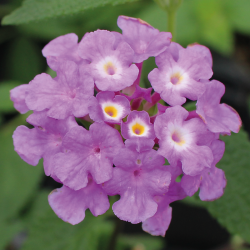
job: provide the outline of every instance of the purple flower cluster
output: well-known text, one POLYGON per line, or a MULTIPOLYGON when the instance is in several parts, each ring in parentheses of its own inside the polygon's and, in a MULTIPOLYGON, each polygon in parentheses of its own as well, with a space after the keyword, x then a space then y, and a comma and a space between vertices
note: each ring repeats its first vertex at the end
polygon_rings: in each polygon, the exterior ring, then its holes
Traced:
POLYGON ((219 138, 220 133, 230 135, 231 131, 237 133, 241 125, 241 119, 235 110, 225 104, 220 104, 220 100, 225 91, 224 85, 216 80, 209 81, 212 75, 212 59, 209 49, 201 45, 194 44, 185 48, 171 41, 171 33, 159 31, 140 19, 121 16, 117 20, 122 33, 99 30, 85 34, 80 42, 75 34, 69 34, 53 39, 42 51, 50 68, 58 74, 55 78, 45 73, 36 76, 29 84, 25 84, 11 90, 11 98, 16 109, 22 114, 32 109, 33 113, 27 118, 27 122, 35 127, 30 129, 25 126, 19 126, 13 134, 14 146, 16 151, 24 161, 32 165, 37 165, 39 160, 43 158, 45 174, 63 185, 49 195, 49 204, 61 219, 72 224, 77 224, 85 218, 85 209, 89 209, 95 217, 106 212, 110 206, 108 196, 119 195, 120 199, 112 207, 114 213, 119 219, 135 223, 142 223, 143 229, 153 235, 164 235, 170 223, 172 210, 170 203, 192 195, 200 188, 200 200, 214 200, 221 196, 226 185, 225 173, 216 167, 224 152, 225 145, 219 138), (153 88, 144 89, 139 86, 143 61, 154 56, 157 67, 147 75, 153 88), (186 98, 197 102, 195 111, 189 112, 181 106, 186 102, 186 98), (92 123, 88 130, 77 124, 75 117, 92 123), (148 111, 153 105, 159 109, 156 115, 150 117, 148 111), (170 165, 165 165, 166 158, 170 165))

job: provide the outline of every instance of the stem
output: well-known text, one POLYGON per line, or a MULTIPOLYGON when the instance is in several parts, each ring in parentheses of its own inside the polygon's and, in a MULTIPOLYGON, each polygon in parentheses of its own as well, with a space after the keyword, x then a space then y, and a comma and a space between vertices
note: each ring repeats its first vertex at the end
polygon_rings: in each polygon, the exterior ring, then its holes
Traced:
POLYGON ((155 0, 156 3, 163 9, 167 12, 167 20, 168 22, 167 27, 167 31, 168 31, 172 33, 172 41, 175 41, 175 26, 176 14, 177 10, 181 4, 182 0, 155 0))
POLYGON ((143 62, 139 63, 136 63, 137 68, 138 66, 139 72, 138 77, 137 78, 134 83, 134 84, 139 85, 140 83, 141 76, 142 70, 143 62))
POLYGON ((116 245, 118 237, 119 234, 121 230, 123 225, 123 221, 119 219, 116 216, 115 218, 115 225, 113 233, 112 233, 110 241, 108 250, 114 250, 116 249, 116 245))
POLYGON ((168 20, 167 27, 167 31, 172 33, 172 41, 175 41, 175 26, 176 14, 176 10, 172 9, 173 10, 168 10, 167 13, 167 22, 168 20))

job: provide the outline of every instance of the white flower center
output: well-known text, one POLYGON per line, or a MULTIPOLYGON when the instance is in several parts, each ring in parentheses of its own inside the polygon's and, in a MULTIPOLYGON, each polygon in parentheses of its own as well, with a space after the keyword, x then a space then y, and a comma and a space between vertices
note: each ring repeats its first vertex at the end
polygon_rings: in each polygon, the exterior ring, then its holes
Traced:
POLYGON ((105 78, 109 78, 118 79, 121 77, 122 69, 121 65, 115 57, 108 56, 101 60, 96 64, 96 69, 101 76, 105 78))

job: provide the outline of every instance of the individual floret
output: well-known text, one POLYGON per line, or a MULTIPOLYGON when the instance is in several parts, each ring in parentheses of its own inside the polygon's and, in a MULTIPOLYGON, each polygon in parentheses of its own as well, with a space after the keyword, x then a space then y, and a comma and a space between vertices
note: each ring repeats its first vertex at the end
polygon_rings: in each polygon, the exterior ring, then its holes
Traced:
POLYGON ((23 114, 29 111, 29 109, 26 104, 25 99, 29 89, 29 85, 28 84, 24 84, 19 86, 18 86, 11 90, 10 93, 10 99, 13 101, 15 109, 19 111, 22 115, 23 114))
POLYGON ((171 181, 168 192, 163 196, 155 196, 154 199, 157 202, 158 206, 157 211, 154 216, 151 217, 142 223, 142 226, 143 230, 151 234, 151 235, 158 236, 160 235, 164 237, 171 221, 172 217, 172 208, 168 205, 171 203, 175 201, 184 199, 187 196, 182 187, 180 183, 176 182, 176 178, 180 175, 182 174, 181 165, 182 164, 178 164, 178 165, 174 167, 170 165, 166 166, 163 166, 162 169, 171 173, 171 181))
POLYGON ((63 184, 75 190, 78 190, 87 186, 88 180, 88 174, 91 174, 95 182, 98 184, 102 183, 111 179, 113 170, 113 159, 124 145, 121 137, 118 131, 104 123, 95 123, 90 126, 89 131, 88 131, 82 127, 76 127, 70 130, 63 139, 62 143, 64 148, 64 153, 58 153, 54 158, 54 164, 56 176, 58 177, 63 184))
POLYGON ((180 49, 178 46, 172 49, 175 51, 176 49, 176 54, 171 51, 167 50, 156 57, 155 61, 158 68, 153 69, 148 76, 153 88, 156 92, 160 93, 162 99, 172 106, 185 104, 187 98, 193 100, 197 100, 199 96, 203 94, 205 90, 205 84, 199 80, 208 80, 213 74, 211 66, 207 59, 200 56, 198 52, 196 53, 190 49, 180 49), (176 56, 174 58, 172 54, 176 56))
POLYGON ((201 119, 197 118, 193 118, 189 120, 185 121, 189 114, 189 112, 180 106, 177 106, 166 109, 165 113, 156 117, 154 125, 156 136, 159 140, 159 147, 158 153, 166 157, 170 164, 174 166, 177 165, 178 161, 182 161, 182 168, 184 173, 188 175, 196 175, 200 173, 206 167, 210 168, 213 161, 213 155, 211 149, 206 145, 214 139, 214 135, 208 131, 205 125, 201 119))
POLYGON ((38 164, 39 161, 42 157, 44 160, 44 170, 46 175, 54 177, 54 166, 52 162, 53 156, 62 150, 62 142, 63 138, 68 131, 72 128, 78 126, 73 116, 71 116, 64 120, 57 120, 46 116, 46 111, 42 112, 36 112, 32 114, 27 118, 27 122, 28 122, 34 126, 34 128, 30 129, 25 126, 21 125, 15 130, 13 135, 13 139, 15 150, 24 161, 34 166, 38 164))
POLYGON ((57 215, 58 217, 67 222, 74 225, 80 223, 85 217, 85 210, 89 208, 93 215, 96 216, 103 214, 108 210, 110 205, 109 202, 108 197, 104 190, 102 189, 101 185, 97 185, 92 178, 90 174, 88 177, 88 183, 86 187, 81 189, 77 191, 71 189, 66 186, 60 188, 55 190, 49 195, 48 200, 51 207, 57 215))
POLYGON ((225 91, 225 86, 220 82, 216 80, 211 81, 206 83, 206 91, 202 96, 198 98, 197 105, 197 109, 196 111, 206 124, 209 130, 215 133, 223 133, 230 134, 231 131, 238 133, 242 124, 241 119, 237 112, 231 107, 224 103, 220 104, 220 98, 224 95, 225 91))
POLYGON ((150 123, 150 119, 148 113, 144 111, 132 111, 129 115, 126 122, 121 124, 121 131, 122 135, 125 139, 142 138, 155 139, 155 135, 154 131, 153 124, 150 123))
POLYGON ((120 194, 120 200, 114 203, 113 210, 116 216, 123 220, 128 221, 134 224, 144 221, 155 214, 157 210, 157 204, 154 199, 154 196, 163 194, 167 192, 171 177, 170 173, 161 169, 161 167, 165 161, 163 157, 158 154, 155 150, 150 149, 143 152, 138 152, 126 145, 126 148, 122 149, 114 159, 115 166, 112 179, 104 184, 103 185, 104 190, 110 195, 120 194))
POLYGON ((97 122, 100 122, 104 121, 109 123, 113 123, 120 124, 122 119, 127 116, 130 112, 130 104, 126 97, 118 95, 116 95, 116 97, 114 92, 108 92, 104 91, 106 92, 101 92, 96 95, 96 97, 92 97, 89 102, 89 115, 91 119, 97 122))
POLYGON ((51 41, 43 48, 42 53, 44 57, 46 57, 48 65, 49 65, 51 69, 57 71, 60 66, 60 64, 64 61, 69 61, 67 60, 73 61, 78 64, 87 64, 87 61, 83 60, 78 54, 78 38, 76 34, 72 33, 70 33, 56 38, 51 41))
POLYGON ((185 175, 182 177, 181 184, 187 195, 192 196, 200 187, 200 191, 199 195, 201 200, 205 200, 209 201, 217 199, 223 195, 226 184, 226 179, 223 170, 219 169, 215 166, 221 159, 224 153, 225 147, 225 142, 218 140, 214 140, 210 146, 212 150, 214 158, 211 168, 205 168, 200 175, 193 176, 185 175))
POLYGON ((94 95, 94 84, 92 78, 85 75, 79 73, 79 69, 76 63, 72 61, 66 61, 60 65, 60 69, 57 71, 58 75, 54 80, 50 75, 43 73, 35 77, 29 84, 29 90, 25 100, 27 105, 30 110, 39 111, 48 110, 47 113, 48 116, 56 119, 64 119, 73 114, 76 117, 82 117, 88 114, 88 101, 90 97, 94 95))
POLYGON ((126 96, 127 99, 131 101, 132 101, 131 108, 133 110, 137 110, 140 106, 143 100, 145 100, 149 102, 151 102, 151 94, 152 88, 142 88, 138 85, 136 85, 136 88, 132 96, 126 96))
POLYGON ((172 36, 170 32, 161 32, 150 25, 144 21, 140 19, 124 16, 119 16, 117 22, 118 26, 122 31, 123 37, 126 42, 128 42, 135 52, 133 62, 139 63, 147 59, 152 56, 156 56, 163 52, 170 44, 172 36))
POLYGON ((197 43, 195 43, 188 45, 186 49, 181 46, 180 44, 173 42, 172 41, 167 51, 170 52, 173 58, 176 62, 179 60, 179 52, 187 50, 188 51, 192 54, 198 59, 199 58, 202 60, 206 59, 212 69, 212 56, 210 50, 206 47, 197 43))
POLYGON ((79 55, 84 59, 89 61, 89 65, 83 67, 92 77, 98 89, 104 91, 119 91, 123 89, 132 85, 137 78, 139 71, 136 65, 132 64, 134 52, 132 48, 124 41, 120 40, 120 36, 118 35, 119 40, 117 42, 117 35, 111 32, 104 30, 97 30, 97 31, 85 34, 79 45, 79 55))

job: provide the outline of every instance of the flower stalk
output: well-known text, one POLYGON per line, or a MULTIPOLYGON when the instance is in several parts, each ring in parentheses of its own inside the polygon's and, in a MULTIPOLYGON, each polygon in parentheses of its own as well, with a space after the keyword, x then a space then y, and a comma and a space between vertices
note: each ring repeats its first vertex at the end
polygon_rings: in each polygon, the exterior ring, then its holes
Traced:
POLYGON ((172 41, 175 41, 176 37, 175 38, 176 33, 175 29, 176 23, 176 14, 177 10, 180 6, 182 2, 182 0, 155 0, 156 3, 163 9, 167 12, 167 31, 172 33, 172 41))

